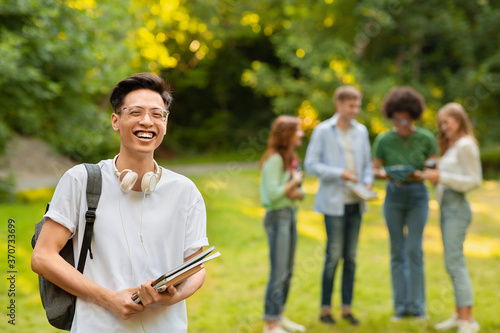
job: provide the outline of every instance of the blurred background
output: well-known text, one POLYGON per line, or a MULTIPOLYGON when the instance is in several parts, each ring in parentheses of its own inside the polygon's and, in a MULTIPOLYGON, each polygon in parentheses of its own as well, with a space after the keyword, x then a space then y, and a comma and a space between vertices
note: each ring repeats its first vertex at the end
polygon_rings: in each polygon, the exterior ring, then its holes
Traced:
POLYGON ((0 176, 2 198, 6 200, 17 182, 7 155, 16 153, 18 145, 8 143, 21 137, 41 140, 49 145, 53 151, 68 157, 74 162, 95 161, 111 156, 118 150, 118 138, 110 128, 109 93, 115 83, 133 73, 147 71, 160 74, 170 82, 175 100, 171 110, 168 134, 156 158, 172 158, 182 156, 224 156, 229 153, 235 159, 256 160, 263 149, 270 121, 279 114, 293 114, 302 117, 304 130, 309 134, 318 122, 331 116, 333 111, 332 93, 338 85, 349 84, 359 87, 364 95, 360 121, 368 127, 372 139, 390 126, 380 115, 382 97, 395 85, 411 85, 426 97, 427 109, 420 124, 436 132, 435 113, 439 107, 452 100, 463 104, 474 122, 481 146, 484 174, 494 177, 500 163, 500 114, 498 108, 500 100, 500 1, 490 0, 421 1, 407 0, 258 0, 246 1, 224 0, 100 0, 2 0, 0 7, 0 153, 3 157, 0 176))

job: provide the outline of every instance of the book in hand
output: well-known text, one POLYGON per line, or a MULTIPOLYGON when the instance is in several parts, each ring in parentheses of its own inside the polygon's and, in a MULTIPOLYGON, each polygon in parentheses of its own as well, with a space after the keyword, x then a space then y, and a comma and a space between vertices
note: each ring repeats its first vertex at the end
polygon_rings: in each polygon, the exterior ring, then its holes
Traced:
POLYGON ((367 189, 364 184, 359 183, 347 182, 346 185, 350 191, 354 193, 355 195, 364 200, 377 200, 378 198, 377 192, 373 190, 367 189))
POLYGON ((408 177, 412 175, 415 170, 415 168, 411 165, 392 165, 394 166, 389 166, 384 168, 386 172, 391 178, 392 180, 399 181, 403 181, 408 180, 408 177))
MULTIPOLYGON (((175 286, 179 284, 202 269, 203 269, 202 264, 212 259, 216 258, 220 256, 219 252, 212 253, 216 247, 213 246, 206 250, 163 275, 156 280, 152 283, 152 287, 158 292, 163 292, 171 285, 175 286)), ((135 293, 132 297, 135 303, 142 303, 138 295, 135 293)))

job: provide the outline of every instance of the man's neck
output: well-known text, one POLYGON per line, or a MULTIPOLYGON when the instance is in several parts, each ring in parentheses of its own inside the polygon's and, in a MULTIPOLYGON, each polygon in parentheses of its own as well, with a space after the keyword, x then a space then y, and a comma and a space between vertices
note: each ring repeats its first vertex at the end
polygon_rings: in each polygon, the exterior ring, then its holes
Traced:
POLYGON ((154 171, 153 153, 147 155, 141 154, 132 154, 128 151, 124 149, 121 149, 117 162, 117 166, 119 170, 130 169, 137 173, 141 177, 145 173, 150 171, 154 171))
POLYGON ((348 119, 341 116, 339 116, 337 122, 337 126, 342 130, 346 130, 350 129, 351 125, 351 121, 348 119))

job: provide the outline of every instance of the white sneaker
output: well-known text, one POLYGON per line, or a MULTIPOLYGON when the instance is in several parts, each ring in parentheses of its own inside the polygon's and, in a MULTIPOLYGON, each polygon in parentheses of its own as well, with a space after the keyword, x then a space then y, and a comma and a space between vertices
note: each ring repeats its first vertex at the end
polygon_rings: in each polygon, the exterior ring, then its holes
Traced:
POLYGON ((435 329, 438 330, 446 330, 455 328, 458 326, 457 319, 458 317, 456 313, 454 313, 454 315, 450 318, 446 320, 435 325, 435 329))
POLYGON ((282 328, 283 328, 288 332, 306 332, 306 328, 304 326, 294 322, 284 316, 281 317, 281 321, 280 323, 282 328))
POLYGON ((457 333, 476 333, 480 330, 480 326, 474 319, 472 322, 465 320, 457 320, 457 322, 458 328, 457 333))
POLYGON ((280 326, 279 325, 275 327, 272 329, 268 328, 266 324, 263 329, 263 333, 289 333, 286 331, 280 326))

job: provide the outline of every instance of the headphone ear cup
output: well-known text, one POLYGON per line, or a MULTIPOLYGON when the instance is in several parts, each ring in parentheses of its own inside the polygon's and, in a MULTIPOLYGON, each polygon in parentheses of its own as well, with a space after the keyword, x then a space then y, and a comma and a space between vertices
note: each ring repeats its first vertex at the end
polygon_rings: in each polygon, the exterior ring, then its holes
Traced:
POLYGON ((158 178, 156 174, 153 172, 148 172, 143 175, 141 183, 141 187, 142 191, 146 193, 150 193, 154 191, 156 187, 158 178))
POLYGON ((120 187, 123 192, 128 193, 133 187, 138 177, 137 173, 134 172, 130 170, 126 169, 127 170, 122 171, 122 173, 125 172, 127 173, 123 176, 123 178, 120 182, 120 187))

